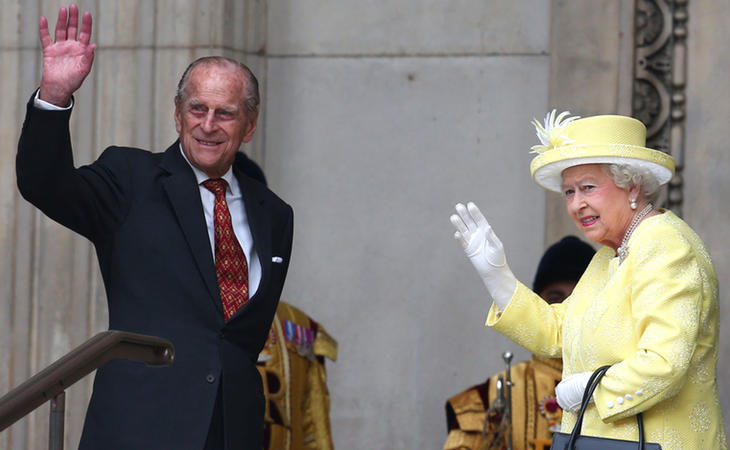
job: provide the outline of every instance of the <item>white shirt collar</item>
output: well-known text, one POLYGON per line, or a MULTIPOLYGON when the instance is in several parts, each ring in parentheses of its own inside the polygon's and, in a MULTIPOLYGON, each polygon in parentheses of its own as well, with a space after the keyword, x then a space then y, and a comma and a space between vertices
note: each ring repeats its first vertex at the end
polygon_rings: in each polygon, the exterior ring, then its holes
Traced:
MULTIPOLYGON (((191 164, 184 152, 180 142, 179 148, 182 155, 185 160, 192 169, 196 177, 197 182, 199 185, 211 178, 202 171, 191 164)), ((232 167, 231 166, 221 178, 225 180, 228 184, 230 190, 233 182, 233 176, 232 167)))

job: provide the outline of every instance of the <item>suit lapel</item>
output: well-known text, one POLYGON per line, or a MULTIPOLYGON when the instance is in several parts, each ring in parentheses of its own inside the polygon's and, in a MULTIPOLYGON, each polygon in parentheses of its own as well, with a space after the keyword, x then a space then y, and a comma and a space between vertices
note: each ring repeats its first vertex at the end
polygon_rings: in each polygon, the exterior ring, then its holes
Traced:
POLYGON ((188 243, 202 277, 217 309, 222 313, 221 301, 208 233, 196 178, 192 170, 180 153, 179 143, 175 142, 164 154, 160 165, 162 169, 168 172, 170 176, 163 179, 162 183, 171 204, 188 243))
MULTIPOLYGON (((260 185, 244 174, 237 165, 234 165, 234 173, 239 183, 241 190, 248 222, 256 251, 261 264, 262 276, 257 293, 250 299, 248 303, 253 301, 265 290, 270 272, 272 251, 271 246, 271 231, 269 213, 263 191, 260 185)), ((239 312, 244 309, 242 307, 239 312)))

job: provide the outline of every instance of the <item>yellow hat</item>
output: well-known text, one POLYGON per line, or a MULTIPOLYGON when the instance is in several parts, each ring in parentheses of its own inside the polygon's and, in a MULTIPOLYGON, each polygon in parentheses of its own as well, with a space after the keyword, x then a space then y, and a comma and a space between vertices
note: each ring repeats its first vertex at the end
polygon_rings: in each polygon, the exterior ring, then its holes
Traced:
POLYGON ((563 112, 556 117, 554 110, 546 116, 544 126, 533 120, 541 145, 532 146, 533 153, 538 153, 529 166, 534 183, 550 191, 561 192, 562 172, 566 169, 577 165, 601 163, 629 165, 647 170, 655 176, 660 185, 667 183, 673 176, 675 169, 675 163, 672 157, 666 153, 645 147, 646 135, 646 127, 639 121, 630 117, 614 115, 603 115, 584 118, 574 117, 566 117, 570 112, 563 112))

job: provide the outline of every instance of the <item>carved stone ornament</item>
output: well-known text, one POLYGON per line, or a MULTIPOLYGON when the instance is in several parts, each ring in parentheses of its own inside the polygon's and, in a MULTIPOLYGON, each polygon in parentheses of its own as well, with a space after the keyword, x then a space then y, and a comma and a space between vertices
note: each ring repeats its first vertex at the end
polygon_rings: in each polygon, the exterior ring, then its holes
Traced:
POLYGON ((685 93, 686 81, 688 0, 635 0, 635 47, 634 78, 632 98, 632 115, 642 121, 647 127, 647 146, 668 153, 674 157, 676 164, 676 174, 669 184, 664 196, 664 205, 681 216, 683 199, 683 177, 685 142, 685 122, 686 108, 685 93))

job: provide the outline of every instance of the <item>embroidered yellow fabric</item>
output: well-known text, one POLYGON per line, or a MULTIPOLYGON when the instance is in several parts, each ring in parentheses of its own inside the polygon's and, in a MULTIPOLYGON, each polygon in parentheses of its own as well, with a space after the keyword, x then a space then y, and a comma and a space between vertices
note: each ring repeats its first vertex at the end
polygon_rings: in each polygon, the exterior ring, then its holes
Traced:
MULTIPOLYGON (((659 443, 664 450, 728 449, 716 381, 716 364, 718 356, 718 283, 709 254, 700 238, 679 218, 669 210, 643 221, 631 236, 627 259, 620 265, 612 248, 604 247, 598 251, 570 297, 561 304, 548 305, 522 284, 499 318, 493 304, 487 319, 487 324, 529 350, 545 356, 563 356, 564 376, 593 370, 604 364, 612 365, 594 395, 595 402, 587 411, 583 426, 584 434, 632 440, 637 439, 636 413, 643 412, 646 440, 659 443)), ((565 412, 562 421, 563 430, 572 430, 576 415, 565 412)))

